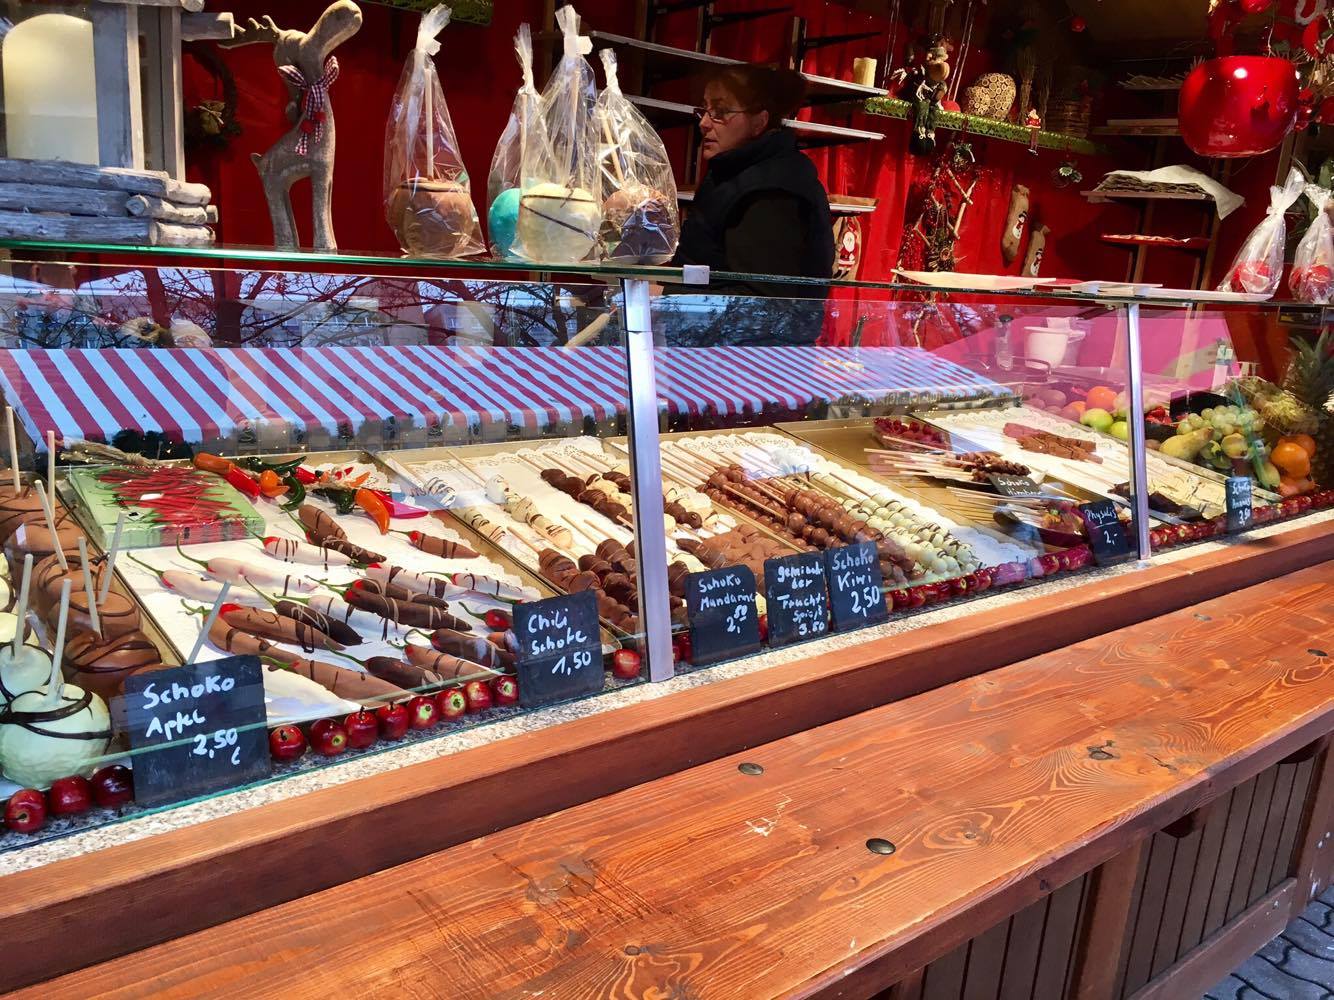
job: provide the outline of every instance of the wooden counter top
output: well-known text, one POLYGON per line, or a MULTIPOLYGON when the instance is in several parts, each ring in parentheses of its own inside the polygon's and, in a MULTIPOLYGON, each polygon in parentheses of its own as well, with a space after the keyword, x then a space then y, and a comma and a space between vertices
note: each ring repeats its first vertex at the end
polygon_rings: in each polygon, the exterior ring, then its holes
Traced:
POLYGON ((701 766, 13 994, 31 998, 385 995, 458 998, 719 997, 868 996, 1032 902, 1334 729, 1334 564, 1324 564, 701 766), (868 851, 872 837, 892 842, 893 854, 868 851))

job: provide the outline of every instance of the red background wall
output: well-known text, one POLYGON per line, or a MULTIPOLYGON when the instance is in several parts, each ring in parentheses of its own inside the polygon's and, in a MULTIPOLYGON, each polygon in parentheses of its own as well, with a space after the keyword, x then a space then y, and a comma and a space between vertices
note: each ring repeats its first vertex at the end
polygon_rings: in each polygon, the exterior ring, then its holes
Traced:
MULTIPOLYGON (((1033 157, 1022 145, 973 137, 984 174, 958 246, 959 269, 985 273, 1017 273, 1021 260, 1006 266, 1000 256, 1000 236, 1014 183, 1031 188, 1033 222, 1051 225, 1044 275, 1124 278, 1129 254, 1098 240, 1102 232, 1135 232, 1138 218, 1134 206, 1091 206, 1080 194, 1112 167, 1146 167, 1147 143, 1121 143, 1109 157, 1076 157, 1085 178, 1081 185, 1055 190, 1049 177, 1064 155, 1048 149, 1033 157)), ((417 15, 365 3, 362 31, 338 51, 342 73, 331 94, 339 126, 334 204, 335 226, 342 249, 394 251, 397 247, 381 213, 384 124, 393 91, 414 37, 417 15)), ((501 0, 488 27, 459 24, 447 28, 437 62, 477 201, 482 199, 493 146, 507 118, 519 76, 511 39, 522 20, 541 28, 542 0, 501 0)), ((190 150, 189 175, 210 185, 222 214, 220 240, 234 244, 264 244, 271 239, 268 215, 250 153, 266 149, 286 128, 281 87, 268 46, 258 45, 223 52, 239 87, 238 121, 244 132, 225 150, 190 150)), ((926 162, 907 153, 907 123, 857 114, 841 119, 852 125, 886 133, 884 141, 811 152, 832 194, 876 195, 877 211, 864 218, 863 279, 886 279, 897 260, 899 249, 911 188, 926 162)), ((814 50, 805 67, 822 75, 850 78, 854 56, 883 56, 889 29, 887 21, 817 0, 794 0, 793 11, 808 18, 812 35, 878 30, 880 38, 814 50)), ((1272 157, 1241 163, 1232 183, 1248 202, 1222 225, 1217 266, 1221 270, 1264 209, 1273 173, 1272 157)), ((715 52, 760 61, 778 61, 785 56, 790 17, 779 15, 719 30, 713 39, 715 52)), ((587 27, 632 34, 631 4, 622 0, 588 0, 578 6, 587 27)), ((1149 277, 1172 285, 1190 281, 1190 261, 1183 255, 1161 250, 1151 252, 1149 277)), ((280 26, 307 28, 324 8, 320 0, 290 0, 281 5, 280 26)), ((186 106, 217 94, 214 80, 187 58, 186 106)), ((1157 231, 1193 234, 1200 223, 1196 209, 1178 218, 1161 213, 1157 231)), ((988 67, 979 29, 962 75, 966 84, 988 67)), ((273 10, 274 5, 256 0, 238 0, 230 5, 239 19, 273 10)), ((687 42, 685 14, 664 24, 660 40, 687 42)), ((307 186, 297 186, 298 223, 310 232, 307 186)), ((684 149, 683 129, 664 130, 669 146, 684 149)), ((756 0, 729 0, 719 10, 763 6, 756 0)), ((896 32, 900 50, 911 32, 903 26, 896 32)), ((1185 149, 1177 144, 1170 162, 1185 161, 1185 149)))

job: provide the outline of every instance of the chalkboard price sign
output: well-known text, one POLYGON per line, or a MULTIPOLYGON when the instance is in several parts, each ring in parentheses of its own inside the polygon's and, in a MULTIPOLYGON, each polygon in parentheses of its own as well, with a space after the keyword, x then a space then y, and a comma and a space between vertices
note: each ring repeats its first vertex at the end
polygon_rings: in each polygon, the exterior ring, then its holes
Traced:
POLYGON ((829 632, 829 607, 823 555, 819 551, 766 560, 764 566, 769 645, 778 646, 820 637, 829 632))
POLYGON ((1228 532, 1243 531, 1253 525, 1253 484, 1250 476, 1235 476, 1226 478, 1225 488, 1227 527, 1228 532))
POLYGON ((1030 477, 998 473, 989 475, 990 483, 996 491, 1003 496, 1021 498, 1040 497, 1044 496, 1039 485, 1030 477))
POLYGON ((1130 543, 1120 522, 1116 506, 1110 499, 1080 505, 1079 509, 1086 526, 1095 563, 1099 565, 1109 565, 1123 560, 1131 555, 1130 543))
POLYGON ((876 547, 872 541, 829 549, 824 552, 832 616, 835 629, 844 630, 859 628, 886 620, 889 614, 882 587, 883 580, 876 547))
POLYGON ((747 566, 738 565, 688 575, 686 598, 691 640, 691 661, 698 666, 757 652, 761 646, 756 600, 756 583, 753 572, 747 566))
POLYGON ((532 708, 602 691, 604 684, 601 639, 596 598, 592 591, 585 590, 566 595, 516 605, 514 609, 514 632, 519 645, 517 658, 521 707, 532 708))
POLYGON ((261 664, 256 656, 238 656, 132 675, 125 680, 124 708, 133 757, 135 802, 144 806, 163 805, 223 791, 268 777, 271 767, 261 664))

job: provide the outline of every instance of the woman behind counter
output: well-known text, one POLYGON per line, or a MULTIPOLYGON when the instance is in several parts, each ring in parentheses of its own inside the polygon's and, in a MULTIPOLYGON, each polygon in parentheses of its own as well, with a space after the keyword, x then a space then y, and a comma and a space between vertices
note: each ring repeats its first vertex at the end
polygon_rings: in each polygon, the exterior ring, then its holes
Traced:
MULTIPOLYGON (((675 264, 703 264, 715 271, 830 278, 835 255, 828 196, 810 159, 798 150, 794 134, 781 123, 797 111, 804 97, 805 81, 795 72, 743 65, 723 67, 709 76, 697 114, 707 175, 699 186, 682 228, 675 264)), ((824 298, 826 286, 762 283, 713 284, 714 289, 757 295, 824 298)))

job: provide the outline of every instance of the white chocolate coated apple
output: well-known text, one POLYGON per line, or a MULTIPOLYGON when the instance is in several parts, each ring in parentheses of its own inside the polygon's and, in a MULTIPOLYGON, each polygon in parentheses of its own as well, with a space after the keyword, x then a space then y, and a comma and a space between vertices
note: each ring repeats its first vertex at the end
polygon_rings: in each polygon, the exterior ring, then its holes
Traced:
MULTIPOLYGON (((66 717, 30 723, 31 728, 16 721, 0 724, 0 768, 8 779, 26 787, 45 788, 58 778, 87 773, 104 754, 110 738, 110 717, 106 703, 98 695, 90 695, 89 705, 66 717)), ((16 696, 8 708, 8 718, 25 712, 36 713, 46 712, 46 691, 29 691, 16 696)), ((64 684, 59 707, 70 706, 84 697, 84 691, 76 685, 64 684)))
MULTIPOLYGON (((28 637, 28 643, 21 647, 18 657, 14 657, 12 644, 13 634, 11 627, 9 638, 0 649, 0 709, 8 704, 9 698, 5 692, 15 695, 45 687, 51 672, 51 662, 48 654, 36 646, 32 633, 28 637)), ((7 618, 17 620, 14 615, 6 615, 7 618)))

